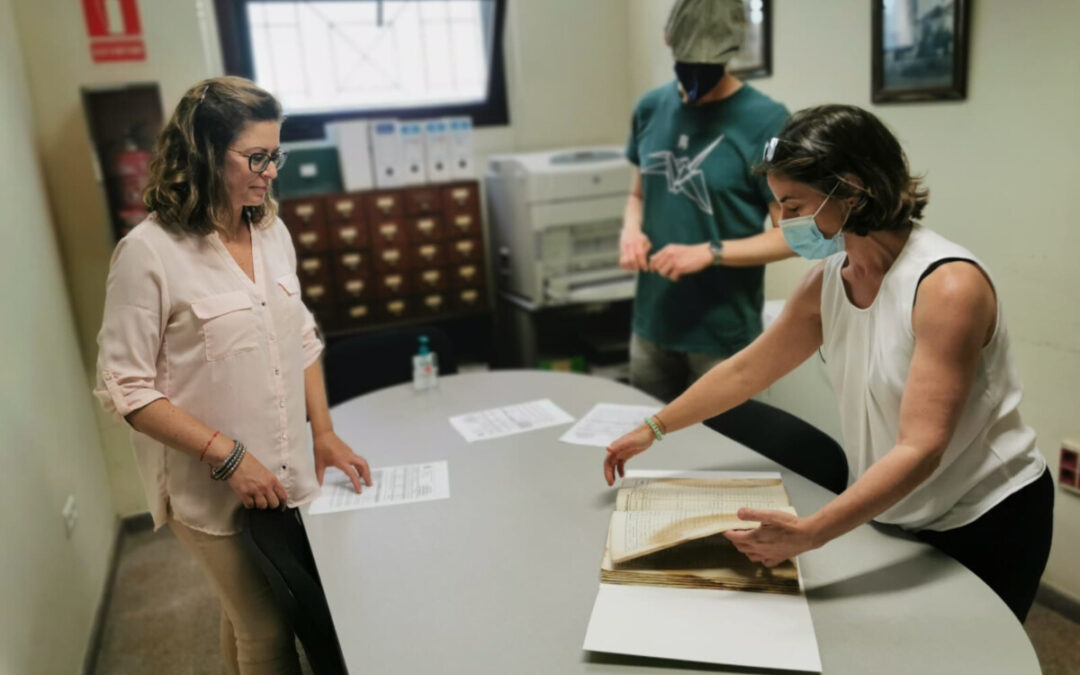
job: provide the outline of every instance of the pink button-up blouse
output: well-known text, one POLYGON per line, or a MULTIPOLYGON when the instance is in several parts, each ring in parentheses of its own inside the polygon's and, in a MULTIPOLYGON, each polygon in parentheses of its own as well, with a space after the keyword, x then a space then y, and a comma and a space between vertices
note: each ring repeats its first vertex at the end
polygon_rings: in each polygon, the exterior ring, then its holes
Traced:
MULTIPOLYGON (((251 228, 255 282, 242 271, 216 233, 207 236, 173 235, 150 218, 132 230, 115 248, 109 272, 103 322, 99 335, 98 378, 94 392, 108 411, 122 417, 162 397, 205 424, 245 444, 249 452, 276 475, 288 493, 290 507, 313 500, 319 491, 306 421, 304 370, 319 358, 322 348, 313 317, 301 301, 295 253, 288 231, 279 219, 267 228, 251 228)), ((168 512, 185 525, 210 534, 233 534, 240 500, 226 482, 211 480, 208 465, 133 430, 132 434, 139 471, 156 529, 165 523, 168 512)))

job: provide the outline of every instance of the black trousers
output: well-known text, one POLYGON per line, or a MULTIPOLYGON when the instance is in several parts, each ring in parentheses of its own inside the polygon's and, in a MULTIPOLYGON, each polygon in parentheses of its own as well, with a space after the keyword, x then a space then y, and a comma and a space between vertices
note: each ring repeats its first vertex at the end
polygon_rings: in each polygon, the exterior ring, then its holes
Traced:
POLYGON ((957 560, 990 586, 1006 603, 1021 622, 1025 619, 1033 601, 1048 558, 1052 539, 1054 492, 1053 481, 1047 470, 1041 477, 1010 496, 972 523, 955 529, 940 531, 923 530, 914 533, 921 539, 957 560))

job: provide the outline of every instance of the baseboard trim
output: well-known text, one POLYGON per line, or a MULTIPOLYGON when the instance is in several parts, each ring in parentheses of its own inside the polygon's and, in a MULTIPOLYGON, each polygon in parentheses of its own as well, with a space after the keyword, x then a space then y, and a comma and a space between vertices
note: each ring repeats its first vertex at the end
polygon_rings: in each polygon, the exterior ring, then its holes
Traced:
POLYGON ((1053 586, 1045 583, 1041 583, 1036 595, 1036 601, 1077 623, 1080 623, 1080 600, 1053 586))
POLYGON ((118 519, 114 527, 113 541, 108 561, 107 576, 95 613, 84 657, 81 671, 82 675, 95 675, 97 658, 101 648, 105 620, 108 610, 108 606, 115 580, 116 574, 118 555, 124 532, 124 523, 118 519))
POLYGON ((153 527, 153 517, 149 512, 145 512, 122 518, 122 523, 123 529, 125 533, 137 533, 142 531, 151 530, 153 527))
POLYGON ((107 578, 95 614, 81 670, 82 675, 95 675, 97 659, 101 648, 105 619, 107 615, 117 572, 119 551, 125 535, 152 529, 153 521, 151 514, 147 512, 119 519, 116 524, 108 565, 107 578))

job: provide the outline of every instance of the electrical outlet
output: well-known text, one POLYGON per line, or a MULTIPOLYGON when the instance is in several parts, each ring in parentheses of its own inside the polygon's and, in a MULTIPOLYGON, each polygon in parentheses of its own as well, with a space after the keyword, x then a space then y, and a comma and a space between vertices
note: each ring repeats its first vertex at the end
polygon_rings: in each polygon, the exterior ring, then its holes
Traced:
POLYGON ((1080 444, 1065 439, 1061 445, 1058 473, 1058 483, 1060 488, 1080 494, 1080 444))
POLYGON ((75 495, 71 494, 66 499, 62 512, 62 516, 64 520, 66 531, 66 535, 70 538, 77 523, 78 517, 78 510, 75 495))

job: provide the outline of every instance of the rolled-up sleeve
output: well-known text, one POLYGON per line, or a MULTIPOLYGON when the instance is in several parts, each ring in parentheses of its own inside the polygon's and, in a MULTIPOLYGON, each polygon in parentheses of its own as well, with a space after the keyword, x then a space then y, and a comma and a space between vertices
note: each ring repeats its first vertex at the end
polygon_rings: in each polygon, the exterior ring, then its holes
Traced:
POLYGON ((119 242, 111 260, 102 325, 98 338, 97 382, 93 392, 107 412, 121 418, 155 400, 166 396, 156 388, 158 356, 161 348, 168 305, 168 291, 161 261, 149 244, 141 239, 128 237, 119 242))

